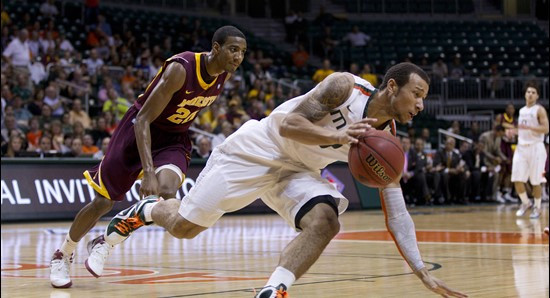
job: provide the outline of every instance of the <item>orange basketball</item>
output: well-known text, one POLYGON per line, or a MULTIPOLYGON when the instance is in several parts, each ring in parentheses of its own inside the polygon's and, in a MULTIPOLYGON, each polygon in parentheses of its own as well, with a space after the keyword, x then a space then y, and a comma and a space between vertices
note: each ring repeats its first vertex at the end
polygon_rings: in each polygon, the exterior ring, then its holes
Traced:
POLYGON ((404 153, 401 145, 398 139, 386 131, 374 130, 370 130, 364 136, 360 137, 358 144, 352 144, 348 153, 348 164, 351 172, 355 179, 367 186, 377 188, 386 186, 400 177, 404 166, 404 153))

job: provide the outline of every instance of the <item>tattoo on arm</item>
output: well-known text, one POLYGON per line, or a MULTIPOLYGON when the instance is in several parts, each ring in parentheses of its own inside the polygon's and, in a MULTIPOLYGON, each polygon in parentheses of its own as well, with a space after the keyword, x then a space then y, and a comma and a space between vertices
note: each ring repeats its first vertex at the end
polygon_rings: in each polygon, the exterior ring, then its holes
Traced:
POLYGON ((294 109, 293 113, 297 113, 301 115, 312 122, 318 121, 327 115, 332 110, 342 104, 349 96, 353 88, 354 79, 349 74, 341 73, 335 73, 329 76, 310 92, 306 95, 302 102, 294 109))

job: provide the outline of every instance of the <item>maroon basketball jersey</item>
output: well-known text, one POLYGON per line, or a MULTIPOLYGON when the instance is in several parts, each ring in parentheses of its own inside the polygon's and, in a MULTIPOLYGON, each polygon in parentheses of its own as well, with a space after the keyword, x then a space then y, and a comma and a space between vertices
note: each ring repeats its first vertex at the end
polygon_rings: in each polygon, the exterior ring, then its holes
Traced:
POLYGON ((153 80, 148 86, 143 94, 139 96, 134 105, 139 110, 148 99, 152 91, 158 83, 163 73, 170 63, 180 63, 186 69, 186 79, 182 87, 174 94, 164 110, 151 124, 162 130, 173 132, 186 132, 200 110, 212 104, 217 97, 222 91, 225 80, 228 74, 225 72, 216 77, 211 83, 206 83, 201 76, 200 67, 200 61, 201 53, 187 52, 183 52, 168 58, 153 80))

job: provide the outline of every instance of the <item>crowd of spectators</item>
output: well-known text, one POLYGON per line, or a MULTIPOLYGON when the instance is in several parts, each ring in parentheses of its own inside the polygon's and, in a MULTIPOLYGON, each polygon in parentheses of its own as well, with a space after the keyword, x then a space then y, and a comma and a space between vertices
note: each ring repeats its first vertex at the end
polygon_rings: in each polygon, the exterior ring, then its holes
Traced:
MULTIPOLYGON (((445 138, 440 149, 430 136, 429 130, 424 128, 420 136, 416 137, 414 131, 409 131, 408 135, 400 138, 405 155, 405 161, 401 183, 404 190, 406 202, 412 205, 466 204, 482 202, 509 203, 517 203, 518 199, 512 188, 511 179, 511 169, 514 149, 517 142, 517 122, 514 128, 515 110, 510 104, 505 112, 497 116, 490 131, 480 132, 478 123, 474 121, 468 130, 462 130, 459 121, 454 121, 449 128, 448 132, 461 136, 465 136, 468 140, 458 142, 454 137, 449 136, 445 138)), ((548 194, 543 186, 543 200, 548 200, 548 194)), ((550 179, 548 164, 547 160, 546 165, 546 179, 550 179)), ((545 142, 548 153, 548 136, 545 142)))
MULTIPOLYGON (((21 20, 10 19, 9 12, 2 7, 2 65, 1 69, 2 101, 2 155, 7 157, 52 156, 101 158, 111 136, 121 118, 147 86, 167 58, 176 53, 187 50, 199 52, 211 50, 210 32, 201 25, 200 18, 191 23, 185 16, 181 20, 186 43, 183 48, 175 48, 169 35, 159 44, 149 44, 130 29, 120 33, 112 29, 108 20, 97 7, 87 8, 85 16, 86 43, 80 50, 67 37, 64 26, 59 25, 60 11, 52 0, 46 0, 40 7, 40 16, 34 19, 27 12, 21 20)), ((197 157, 206 158, 213 145, 218 144, 248 119, 260 119, 267 116, 280 103, 303 92, 298 88, 279 84, 277 80, 281 75, 273 59, 251 45, 252 50, 247 53, 245 64, 250 66, 248 71, 239 70, 225 85, 223 93, 210 108, 202 111, 193 125, 204 133, 194 133, 193 140, 197 157)))

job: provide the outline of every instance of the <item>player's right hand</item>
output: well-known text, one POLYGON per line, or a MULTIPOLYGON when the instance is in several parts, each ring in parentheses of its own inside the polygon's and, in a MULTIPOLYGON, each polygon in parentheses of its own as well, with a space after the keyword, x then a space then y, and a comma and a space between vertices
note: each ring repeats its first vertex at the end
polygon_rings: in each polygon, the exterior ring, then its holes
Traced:
POLYGON ((158 180, 155 173, 153 172, 145 172, 141 182, 140 191, 139 189, 140 197, 141 199, 150 195, 158 195, 158 180))
POLYGON ((419 271, 414 272, 421 280, 426 287, 433 292, 447 298, 451 297, 455 297, 464 298, 469 296, 458 291, 452 289, 447 286, 444 282, 433 276, 424 268, 419 271))
POLYGON ((338 144, 358 143, 358 137, 364 134, 369 130, 375 129, 370 125, 378 120, 374 118, 365 118, 361 120, 352 124, 346 129, 345 133, 340 134, 338 138, 338 144))

